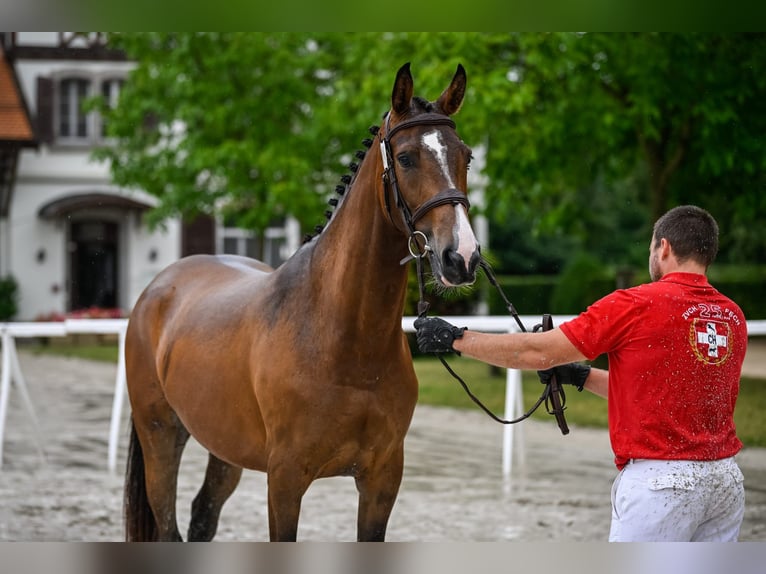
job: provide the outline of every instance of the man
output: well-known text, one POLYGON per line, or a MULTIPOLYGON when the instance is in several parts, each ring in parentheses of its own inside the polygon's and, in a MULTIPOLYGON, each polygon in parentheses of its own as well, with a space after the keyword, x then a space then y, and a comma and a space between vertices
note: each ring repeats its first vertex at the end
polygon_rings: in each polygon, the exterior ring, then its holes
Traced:
POLYGON ((706 272, 718 251, 718 225, 708 212, 696 206, 680 206, 669 211, 656 222, 650 246, 649 264, 651 283, 607 294, 574 319, 543 333, 487 334, 456 327, 438 318, 420 318, 416 323, 418 344, 423 352, 457 352, 501 367, 538 370, 544 383, 554 374, 561 383, 583 388, 608 399, 609 433, 619 473, 612 488, 612 520, 609 541, 736 541, 744 514, 743 476, 733 457, 743 447, 735 432, 733 416, 747 343, 746 319, 738 306, 707 283, 706 272), (592 368, 574 361, 591 360, 607 352, 609 371, 592 368))

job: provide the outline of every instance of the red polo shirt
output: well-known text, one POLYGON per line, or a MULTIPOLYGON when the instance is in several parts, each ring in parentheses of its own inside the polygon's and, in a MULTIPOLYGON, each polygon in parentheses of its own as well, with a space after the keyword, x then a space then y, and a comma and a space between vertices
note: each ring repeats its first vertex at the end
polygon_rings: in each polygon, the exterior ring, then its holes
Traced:
POLYGON ((606 352, 609 361, 608 409, 610 438, 617 466, 621 468, 632 458, 675 460, 715 460, 735 455, 743 447, 736 435, 733 414, 739 389, 739 381, 747 344, 746 319, 738 306, 711 286, 704 275, 685 273, 668 273, 659 281, 623 290, 618 290, 596 302, 576 318, 561 325, 563 333, 590 361, 606 352))

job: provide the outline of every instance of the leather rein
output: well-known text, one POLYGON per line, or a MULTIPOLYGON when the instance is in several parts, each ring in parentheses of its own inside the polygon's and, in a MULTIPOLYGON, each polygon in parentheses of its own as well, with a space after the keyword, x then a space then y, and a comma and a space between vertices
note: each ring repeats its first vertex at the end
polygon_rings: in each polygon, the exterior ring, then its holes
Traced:
MULTIPOLYGON (((391 128, 389 127, 390 113, 386 117, 386 134, 378 132, 383 169, 384 200, 389 219, 393 222, 389 195, 393 195, 393 202, 399 209, 407 229, 409 255, 401 260, 402 265, 413 259, 416 263, 419 294, 417 308, 419 317, 426 317, 429 305, 425 298, 425 280, 422 260, 431 250, 425 234, 415 228, 415 224, 430 210, 443 205, 463 205, 468 211, 470 204, 465 193, 453 188, 442 190, 412 211, 399 190, 390 142, 391 138, 399 131, 416 126, 429 125, 433 126, 442 125, 455 129, 455 124, 449 117, 439 114, 427 113, 402 122, 391 128)), ((473 394, 466 383, 448 364, 441 353, 438 357, 446 369, 461 385, 472 401, 494 420, 502 424, 516 424, 530 417, 544 401, 547 413, 555 416, 562 434, 567 435, 569 432, 564 413, 566 398, 564 391, 553 376, 545 386, 542 394, 533 406, 518 418, 507 420, 497 416, 473 394)), ((491 285, 496 288, 507 308, 522 332, 528 332, 518 313, 501 288, 489 264, 482 258, 479 265, 485 273, 491 285)), ((533 331, 552 329, 551 315, 544 315, 542 323, 534 326, 533 331)))

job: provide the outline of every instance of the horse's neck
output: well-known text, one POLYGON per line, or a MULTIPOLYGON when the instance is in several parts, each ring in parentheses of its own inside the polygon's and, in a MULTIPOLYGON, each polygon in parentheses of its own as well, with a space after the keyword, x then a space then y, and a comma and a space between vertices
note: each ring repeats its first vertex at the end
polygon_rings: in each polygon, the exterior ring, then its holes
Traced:
MULTIPOLYGON (((407 289, 407 267, 401 265, 400 261, 406 253, 406 238, 392 225, 388 215, 381 210, 375 186, 376 178, 372 162, 364 162, 357 177, 324 232, 315 241, 313 260, 314 272, 321 269, 315 276, 319 283, 315 285, 322 299, 335 306, 336 312, 346 315, 346 319, 363 327, 399 328, 407 289)), ((396 209, 393 205, 393 218, 399 217, 396 209)))

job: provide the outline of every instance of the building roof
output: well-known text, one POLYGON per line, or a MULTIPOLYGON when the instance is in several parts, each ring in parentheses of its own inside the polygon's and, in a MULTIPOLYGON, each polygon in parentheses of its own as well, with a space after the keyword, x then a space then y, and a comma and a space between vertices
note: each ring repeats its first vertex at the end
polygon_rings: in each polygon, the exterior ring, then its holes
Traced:
POLYGON ((35 137, 30 118, 13 69, 0 46, 0 142, 9 142, 24 145, 35 145, 35 137))

